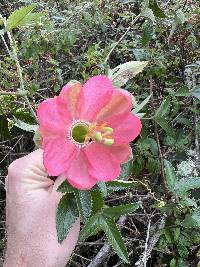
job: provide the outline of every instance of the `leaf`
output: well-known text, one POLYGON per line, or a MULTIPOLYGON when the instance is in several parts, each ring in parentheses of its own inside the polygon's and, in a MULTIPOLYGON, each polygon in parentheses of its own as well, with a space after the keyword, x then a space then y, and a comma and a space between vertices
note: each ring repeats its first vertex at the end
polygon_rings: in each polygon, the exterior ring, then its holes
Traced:
POLYGON ((0 18, 0 25, 1 27, 4 23, 2 18, 0 18))
POLYGON ((120 175, 118 179, 121 180, 127 179, 131 176, 132 172, 132 160, 129 160, 129 161, 123 164, 122 163, 120 175))
POLYGON ((155 16, 159 18, 166 18, 166 16, 164 12, 158 5, 156 0, 151 0, 149 6, 152 10, 155 16))
POLYGON ((103 210, 103 213, 105 216, 113 218, 118 217, 122 215, 125 215, 129 213, 132 213, 137 210, 140 206, 140 204, 138 203, 129 203, 131 204, 120 205, 112 207, 106 208, 103 210))
POLYGON ((91 213, 92 203, 91 195, 90 191, 76 190, 75 195, 79 211, 80 216, 82 221, 84 222, 89 217, 91 213))
POLYGON ((187 215, 186 217, 181 224, 185 227, 195 227, 193 228, 197 227, 200 228, 200 208, 197 208, 191 215, 187 215))
POLYGON ((24 26, 38 20, 39 19, 46 14, 44 12, 32 13, 31 13, 33 9, 37 6, 37 4, 33 4, 22 8, 18 10, 15 10, 8 18, 7 23, 8 31, 12 31, 11 30, 20 26, 24 26))
POLYGON ((150 95, 142 101, 139 105, 135 105, 136 107, 132 110, 132 114, 136 114, 141 110, 142 110, 144 106, 148 103, 150 99, 152 94, 150 95))
POLYGON ((103 209, 104 203, 104 202, 101 192, 97 190, 93 190, 95 191, 91 191, 92 203, 92 215, 93 215, 98 212, 101 211, 102 207, 103 209))
POLYGON ((6 139, 10 137, 10 133, 9 130, 7 117, 4 115, 0 115, 0 139, 2 139, 6 138, 6 139))
POLYGON ((58 241, 60 243, 66 238, 72 226, 75 222, 79 215, 78 209, 77 207, 76 200, 73 194, 65 194, 61 199, 58 205, 56 216, 56 225, 58 241))
POLYGON ((160 106, 157 110, 155 114, 156 117, 162 117, 166 115, 166 113, 168 113, 170 107, 170 103, 171 97, 169 96, 165 98, 160 106))
POLYGON ((76 192, 76 189, 71 186, 67 181, 64 181, 57 189, 58 192, 65 193, 72 193, 76 192))
POLYGON ((128 189, 134 188, 138 188, 142 186, 142 183, 139 181, 128 181, 118 180, 116 181, 109 182, 108 181, 107 186, 108 191, 112 192, 113 191, 118 191, 128 189))
POLYGON ((16 118, 15 119, 14 117, 15 121, 14 125, 19 128, 25 131, 32 132, 36 132, 39 126, 38 125, 34 125, 28 124, 16 118))
POLYGON ((177 194, 181 196, 185 192, 190 191, 188 190, 196 189, 200 188, 200 177, 193 177, 191 178, 183 179, 176 181, 175 187, 174 190, 177 194))
POLYGON ((176 177, 174 169, 172 165, 169 161, 165 160, 164 159, 165 172, 165 176, 168 187, 171 192, 174 192, 174 188, 176 180, 176 177))
POLYGON ((129 263, 127 250, 123 240, 120 232, 116 225, 116 224, 113 219, 103 216, 100 217, 100 222, 101 226, 104 231, 109 242, 113 248, 114 250, 121 259, 127 263, 129 263))
POLYGON ((107 187, 105 182, 98 182, 97 185, 99 188, 103 196, 106 197, 107 195, 107 187))
POLYGON ((143 23, 142 27, 143 31, 141 43, 142 43, 142 46, 144 46, 148 44, 151 40, 154 33, 154 29, 152 21, 147 20, 143 23))
POLYGON ((94 233, 95 230, 95 233, 97 229, 100 229, 100 225, 99 220, 100 214, 95 214, 95 215, 89 218, 86 222, 86 223, 82 229, 79 236, 79 240, 82 241, 83 241, 94 233))
POLYGON ((154 23, 156 21, 155 18, 154 14, 151 8, 144 8, 146 9, 142 10, 141 15, 142 16, 149 19, 150 20, 154 23))
POLYGON ((159 124, 162 129, 170 136, 175 138, 174 130, 173 129, 168 123, 165 118, 161 117, 155 117, 153 118, 155 122, 159 124))
POLYGON ((196 97, 199 101, 200 99, 200 85, 197 85, 192 91, 192 96, 196 97))
POLYGON ((129 61, 129 62, 122 64, 111 70, 109 75, 112 80, 115 87, 120 87, 126 84, 128 80, 134 77, 139 73, 147 66, 148 62, 146 61, 129 61))

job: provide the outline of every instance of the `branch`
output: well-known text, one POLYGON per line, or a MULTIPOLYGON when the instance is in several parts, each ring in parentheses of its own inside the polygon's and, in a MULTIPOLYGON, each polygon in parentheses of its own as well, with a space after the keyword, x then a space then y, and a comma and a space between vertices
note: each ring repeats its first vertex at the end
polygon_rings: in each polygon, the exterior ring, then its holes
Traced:
MULTIPOLYGON (((100 250, 95 257, 87 267, 97 267, 103 264, 101 263, 108 257, 109 253, 111 250, 111 246, 107 244, 105 244, 100 250)), ((121 216, 118 221, 118 225, 121 229, 122 227, 125 223, 128 217, 126 216, 121 216)))
MULTIPOLYGON (((168 191, 167 186, 165 180, 165 174, 164 169, 163 156, 162 152, 159 138, 158 129, 157 125, 155 121, 153 121, 154 131, 156 139, 157 146, 158 148, 159 158, 161 166, 161 179, 163 186, 165 194, 166 195, 168 195, 168 191)), ((150 78, 150 86, 151 102, 151 107, 154 114, 155 114, 155 108, 153 92, 153 80, 151 76, 150 78)))
POLYGON ((139 260, 135 263, 135 266, 140 267, 145 267, 148 260, 151 256, 152 251, 154 248, 159 239, 161 234, 161 230, 164 228, 166 219, 166 215, 164 213, 164 215, 154 231, 154 232, 151 238, 149 238, 150 232, 151 232, 151 228, 150 226, 151 222, 149 219, 149 222, 147 232, 147 236, 145 245, 145 249, 144 253, 140 256, 139 260))

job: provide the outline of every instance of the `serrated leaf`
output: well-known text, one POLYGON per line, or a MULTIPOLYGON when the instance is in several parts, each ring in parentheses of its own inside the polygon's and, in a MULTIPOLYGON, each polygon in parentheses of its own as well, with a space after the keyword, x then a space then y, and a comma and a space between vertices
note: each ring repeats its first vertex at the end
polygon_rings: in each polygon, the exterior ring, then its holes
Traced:
POLYGON ((152 10, 155 16, 159 18, 165 18, 166 16, 164 12, 158 5, 156 0, 151 0, 149 4, 149 6, 152 10))
POLYGON ((200 177, 193 177, 191 178, 183 179, 176 181, 174 190, 177 194, 181 196, 185 192, 190 191, 188 190, 196 189, 200 188, 200 177))
POLYGON ((160 106, 157 110, 155 114, 155 116, 160 117, 162 117, 166 115, 166 113, 168 113, 170 106, 171 101, 170 103, 171 97, 169 96, 165 98, 160 106))
POLYGON ((133 109, 131 113, 133 114, 137 114, 140 110, 142 110, 144 106, 148 103, 150 99, 152 94, 150 95, 146 98, 139 104, 136 104, 134 109, 133 109))
POLYGON ((168 123, 166 119, 162 117, 155 117, 153 118, 155 122, 159 124, 162 129, 170 136, 174 138, 175 138, 174 130, 173 129, 168 123))
POLYGON ((65 193, 73 193, 77 191, 75 188, 74 188, 65 180, 57 189, 58 192, 65 193))
POLYGON ((186 217, 181 224, 185 227, 195 227, 200 228, 200 208, 197 208, 191 215, 187 215, 186 217))
POLYGON ((58 241, 60 243, 66 238, 72 226, 75 222, 79 215, 78 209, 77 207, 76 200, 74 196, 74 194, 65 194, 61 199, 58 205, 56 216, 56 225, 58 241))
POLYGON ((120 232, 116 225, 116 224, 113 219, 103 216, 100 217, 100 222, 101 226, 104 231, 109 242, 114 250, 121 259, 127 263, 129 263, 127 250, 123 240, 120 232))
POLYGON ((142 46, 144 46, 148 44, 151 40, 154 33, 154 29, 152 21, 147 20, 143 23, 142 28, 143 32, 142 37, 142 41, 141 39, 142 46))
POLYGON ((108 182, 107 184, 107 188, 109 192, 116 191, 117 191, 134 188, 138 188, 142 186, 142 183, 139 181, 128 181, 118 180, 116 181, 108 182))
POLYGON ((139 203, 132 203, 128 204, 120 205, 117 206, 106 208, 103 210, 103 214, 108 217, 114 218, 118 217, 122 215, 125 215, 129 213, 132 213, 138 209, 140 205, 139 203))
POLYGON ((7 27, 9 31, 10 31, 15 28, 26 25, 32 22, 37 20, 45 14, 43 12, 35 13, 31 13, 33 9, 37 6, 37 4, 33 4, 28 6, 27 6, 20 9, 14 11, 8 18, 7 23, 7 27))
POLYGON ((141 15, 142 16, 149 19, 150 20, 154 23, 155 21, 155 17, 153 12, 151 8, 144 8, 146 9, 142 10, 141 15))
POLYGON ((130 61, 123 64, 122 64, 111 70, 109 75, 113 82, 113 85, 116 87, 120 87, 126 84, 128 80, 134 77, 139 73, 147 66, 148 62, 146 61, 130 61))
POLYGON ((15 118, 15 122, 14 125, 19 128, 25 131, 32 132, 36 132, 39 126, 38 125, 34 125, 28 124, 20 120, 15 118))
POLYGON ((92 215, 93 215, 98 212, 101 211, 102 207, 103 209, 104 203, 104 202, 101 192, 97 190, 93 190, 95 191, 91 191, 92 203, 92 215))
POLYGON ((129 161, 123 164, 122 163, 120 175, 118 179, 121 180, 127 179, 128 181, 128 179, 132 174, 132 160, 129 160, 129 161))
POLYGON ((200 85, 197 85, 192 91, 192 96, 196 97, 199 101, 200 99, 200 85))
POLYGON ((165 176, 168 187, 171 192, 175 191, 174 190, 176 179, 176 177, 174 169, 172 165, 169 161, 165 160, 164 159, 165 172, 165 176))
POLYGON ((99 217, 102 215, 98 214, 96 214, 94 215, 87 220, 86 223, 82 229, 79 236, 79 240, 82 241, 83 241, 90 236, 93 235, 94 231, 96 232, 96 230, 100 228, 99 217))
POLYGON ((75 193, 75 195, 79 211, 79 212, 81 219, 83 222, 90 216, 91 212, 92 205, 91 192, 89 191, 77 190, 75 193))
POLYGON ((107 191, 107 187, 105 182, 98 182, 97 185, 99 188, 103 196, 106 197, 108 192, 107 191))

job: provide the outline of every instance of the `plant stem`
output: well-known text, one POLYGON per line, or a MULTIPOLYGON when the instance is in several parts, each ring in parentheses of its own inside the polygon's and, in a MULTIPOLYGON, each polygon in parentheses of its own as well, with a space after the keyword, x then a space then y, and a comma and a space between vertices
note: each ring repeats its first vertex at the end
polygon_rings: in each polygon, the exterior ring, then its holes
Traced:
MULTIPOLYGON (((21 91, 26 92, 23 79, 22 69, 20 65, 17 53, 16 47, 16 43, 14 37, 13 37, 11 32, 7 31, 7 34, 10 42, 10 46, 12 50, 13 58, 16 64, 18 76, 19 76, 20 86, 21 91)), ((38 123, 38 121, 37 117, 28 98, 26 94, 23 96, 28 106, 31 113, 38 123)), ((9 49, 8 50, 9 52, 9 49)))
POLYGON ((140 14, 138 15, 137 15, 133 21, 132 21, 130 26, 128 27, 126 31, 115 44, 111 49, 108 54, 104 62, 104 64, 106 64, 110 56, 115 49, 118 45, 124 38, 128 33, 131 29, 132 27, 140 17, 142 15, 140 14))

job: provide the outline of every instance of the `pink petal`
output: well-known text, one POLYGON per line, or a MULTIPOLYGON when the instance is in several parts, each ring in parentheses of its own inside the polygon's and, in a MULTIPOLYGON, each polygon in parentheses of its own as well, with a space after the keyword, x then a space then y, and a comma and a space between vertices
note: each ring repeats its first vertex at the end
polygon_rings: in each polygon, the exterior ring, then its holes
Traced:
POLYGON ((117 145, 126 144, 133 140, 140 134, 142 126, 141 122, 138 117, 132 114, 123 114, 121 115, 115 116, 108 120, 107 119, 108 126, 113 128, 114 130, 114 135, 113 133, 114 139, 114 145, 119 146, 117 145))
POLYGON ((115 179, 119 176, 120 172, 120 164, 118 160, 112 155, 112 151, 110 148, 103 145, 102 144, 92 143, 92 144, 87 146, 84 150, 84 152, 87 158, 89 163, 88 168, 89 173, 98 180, 101 181, 110 181, 115 179))
POLYGON ((131 94, 126 91, 122 89, 114 89, 113 92, 112 97, 107 105, 104 107, 102 109, 98 114, 96 118, 97 121, 102 121, 114 116, 124 113, 129 112, 131 112, 132 104, 132 98, 131 94))
POLYGON ((67 170, 72 163, 74 158, 76 154, 76 148, 73 143, 66 139, 68 138, 63 138, 51 139, 45 138, 43 141, 44 155, 43 153, 44 165, 49 175, 53 176, 57 176, 63 173, 67 170))
POLYGON ((125 144, 123 145, 117 146, 113 146, 110 148, 111 150, 112 155, 116 158, 115 159, 121 163, 123 163, 127 162, 130 158, 131 154, 132 156, 132 151, 130 146, 125 144))
POLYGON ((85 83, 81 91, 80 96, 78 107, 78 114, 76 115, 80 115, 80 119, 84 119, 90 121, 94 119, 99 111, 108 103, 112 95, 114 89, 113 88, 111 80, 109 79, 105 76, 94 76, 85 83))
POLYGON ((51 98, 44 101, 40 104, 37 110, 37 116, 39 121, 40 127, 40 131, 42 134, 42 136, 57 135, 62 136, 66 135, 66 133, 67 127, 66 122, 63 117, 59 114, 58 110, 58 106, 56 102, 57 97, 53 98, 51 98))
POLYGON ((93 187, 96 184, 97 180, 88 173, 87 160, 85 156, 82 151, 79 151, 76 158, 70 163, 70 167, 69 168, 65 173, 66 176, 70 184, 75 187, 82 190, 85 189, 89 189, 93 187))
POLYGON ((59 95, 58 100, 58 101, 62 107, 62 110, 60 110, 60 114, 62 114, 64 118, 65 117, 65 113, 68 112, 70 113, 72 118, 75 116, 76 112, 79 95, 82 87, 80 83, 76 81, 71 81, 63 87, 59 95))

